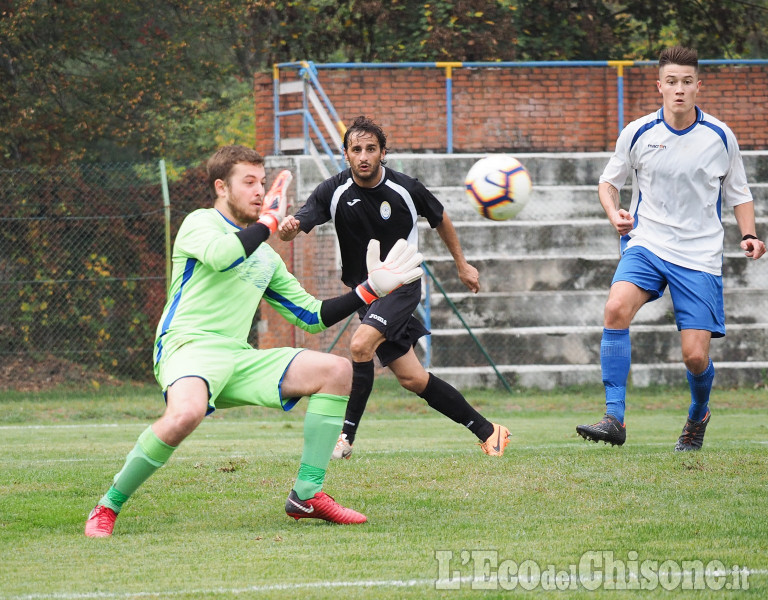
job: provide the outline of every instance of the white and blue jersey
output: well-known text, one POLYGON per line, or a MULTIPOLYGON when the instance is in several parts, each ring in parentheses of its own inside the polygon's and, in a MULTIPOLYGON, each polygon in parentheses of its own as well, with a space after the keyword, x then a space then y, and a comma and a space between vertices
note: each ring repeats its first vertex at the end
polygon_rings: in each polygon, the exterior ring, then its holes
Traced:
POLYGON ((723 231, 721 216, 723 207, 730 207, 752 201, 740 152, 735 136, 727 125, 696 107, 696 121, 685 130, 675 130, 663 120, 663 108, 631 123, 623 129, 617 141, 615 151, 600 178, 600 183, 606 182, 620 190, 631 173, 633 189, 630 211, 635 220, 633 230, 622 239, 622 251, 627 247, 642 246, 670 263, 720 276, 722 271, 723 231))

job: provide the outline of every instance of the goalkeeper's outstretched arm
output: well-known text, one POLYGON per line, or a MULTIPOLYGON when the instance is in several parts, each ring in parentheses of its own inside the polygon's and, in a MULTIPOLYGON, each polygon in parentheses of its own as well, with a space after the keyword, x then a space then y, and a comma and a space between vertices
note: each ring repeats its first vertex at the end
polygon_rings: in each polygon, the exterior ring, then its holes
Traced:
POLYGON ((346 294, 322 302, 320 312, 323 323, 328 326, 336 323, 364 305, 369 304, 401 286, 414 281, 424 275, 420 265, 423 260, 421 253, 403 239, 397 241, 383 262, 380 259, 380 243, 374 239, 369 242, 366 259, 368 271, 368 279, 346 294))

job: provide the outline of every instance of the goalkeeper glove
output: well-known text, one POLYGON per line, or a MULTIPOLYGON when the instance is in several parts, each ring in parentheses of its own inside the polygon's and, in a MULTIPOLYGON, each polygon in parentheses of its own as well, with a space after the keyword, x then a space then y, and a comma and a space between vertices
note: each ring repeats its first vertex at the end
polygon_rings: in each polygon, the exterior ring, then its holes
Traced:
POLYGON ((287 170, 283 170, 277 176, 270 189, 264 197, 258 221, 268 227, 271 234, 276 231, 287 210, 287 190, 292 180, 292 174, 287 170))
POLYGON ((419 266, 423 259, 422 253, 418 252, 415 246, 410 245, 403 239, 399 239, 392 248, 382 263, 380 259, 380 242, 373 238, 368 244, 366 260, 368 272, 368 279, 356 287, 356 293, 365 303, 369 304, 403 285, 414 281, 423 275, 423 269, 419 266))

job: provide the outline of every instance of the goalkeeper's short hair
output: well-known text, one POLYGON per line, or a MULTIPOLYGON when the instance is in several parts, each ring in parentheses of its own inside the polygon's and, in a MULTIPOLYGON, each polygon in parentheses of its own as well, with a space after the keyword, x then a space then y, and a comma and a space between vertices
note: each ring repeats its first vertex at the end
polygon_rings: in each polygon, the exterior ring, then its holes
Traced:
POLYGON ((207 175, 207 181, 215 199, 215 181, 220 179, 226 182, 229 187, 230 184, 229 179, 235 164, 242 163, 256 165, 264 165, 264 159, 262 155, 254 149, 240 145, 228 145, 220 148, 208 159, 206 167, 207 175))

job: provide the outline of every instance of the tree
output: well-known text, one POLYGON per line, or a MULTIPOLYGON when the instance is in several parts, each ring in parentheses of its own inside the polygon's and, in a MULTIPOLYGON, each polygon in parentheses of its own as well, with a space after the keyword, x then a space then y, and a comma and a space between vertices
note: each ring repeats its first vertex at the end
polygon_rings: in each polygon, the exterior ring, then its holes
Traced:
POLYGON ((246 3, 236 0, 211 3, 204 0, 105 2, 98 0, 28 0, 12 3, 0 13, 0 156, 4 164, 19 162, 51 163, 82 158, 112 160, 163 155, 169 123, 192 122, 203 112, 223 110, 229 102, 221 90, 233 76, 248 74, 236 57, 239 42, 230 38, 238 9, 244 16, 246 3))
POLYGON ((632 22, 634 31, 632 54, 634 58, 655 59, 663 48, 671 43, 679 43, 696 48, 701 58, 758 58, 765 55, 767 38, 768 10, 765 1, 723 0, 716 2, 701 0, 629 0, 623 3, 615 3, 617 17, 632 22))

